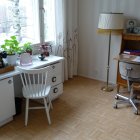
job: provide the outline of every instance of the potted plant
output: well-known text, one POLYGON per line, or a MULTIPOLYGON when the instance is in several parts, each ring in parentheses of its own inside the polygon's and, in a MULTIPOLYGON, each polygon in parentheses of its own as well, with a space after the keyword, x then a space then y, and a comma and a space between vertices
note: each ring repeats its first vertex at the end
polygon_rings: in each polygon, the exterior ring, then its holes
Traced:
POLYGON ((9 65, 15 65, 16 63, 17 58, 17 54, 21 49, 19 45, 19 43, 17 39, 16 40, 16 36, 11 36, 10 39, 8 39, 4 40, 4 44, 2 45, 1 46, 2 49, 7 52, 7 61, 9 65))
POLYGON ((24 43, 23 46, 23 50, 31 55, 32 55, 32 49, 31 42, 26 42, 28 43, 24 43))

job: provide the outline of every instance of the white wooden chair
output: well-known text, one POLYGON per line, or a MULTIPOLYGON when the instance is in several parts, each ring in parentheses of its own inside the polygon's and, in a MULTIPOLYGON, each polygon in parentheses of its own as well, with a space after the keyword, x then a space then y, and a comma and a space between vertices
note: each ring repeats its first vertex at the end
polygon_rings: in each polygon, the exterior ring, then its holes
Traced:
POLYGON ((38 69, 27 69, 19 67, 17 67, 17 71, 18 69, 21 73, 20 74, 23 86, 22 93, 23 91, 23 96, 24 96, 26 100, 25 117, 25 126, 27 126, 28 120, 28 113, 29 109, 41 109, 45 108, 46 113, 47 115, 48 123, 51 124, 51 122, 49 112, 50 108, 52 108, 52 105, 49 94, 50 92, 51 86, 49 85, 48 78, 48 73, 50 73, 50 67, 46 67, 38 69), (29 107, 29 100, 31 99, 43 99, 44 101, 44 107, 29 107))

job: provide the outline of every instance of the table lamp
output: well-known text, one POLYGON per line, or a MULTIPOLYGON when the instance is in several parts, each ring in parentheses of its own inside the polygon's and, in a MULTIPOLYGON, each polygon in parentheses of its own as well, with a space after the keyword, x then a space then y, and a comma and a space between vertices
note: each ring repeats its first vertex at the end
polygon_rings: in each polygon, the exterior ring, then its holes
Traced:
POLYGON ((101 90, 108 92, 113 91, 113 86, 109 85, 109 76, 110 60, 110 55, 111 39, 111 33, 114 32, 122 33, 123 25, 123 13, 101 13, 99 17, 98 30, 99 33, 109 33, 109 41, 108 56, 107 71, 107 76, 106 85, 100 89, 103 89, 101 90))

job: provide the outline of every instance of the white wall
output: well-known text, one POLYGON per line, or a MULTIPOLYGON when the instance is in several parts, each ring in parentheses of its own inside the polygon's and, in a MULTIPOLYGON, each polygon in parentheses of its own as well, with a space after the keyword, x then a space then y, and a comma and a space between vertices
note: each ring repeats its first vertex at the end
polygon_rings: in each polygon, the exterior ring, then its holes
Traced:
MULTIPOLYGON (((99 14, 102 12, 120 12, 124 13, 126 19, 138 19, 140 23, 140 0, 79 0, 79 8, 78 6, 79 12, 79 59, 78 74, 87 77, 100 80, 102 81, 106 81, 106 67, 107 63, 108 45, 108 35, 102 34, 98 34, 97 31, 99 14)), ((113 58, 119 53, 121 42, 121 36, 119 35, 112 35, 111 46, 110 70, 110 80, 108 80, 112 83, 116 83, 117 63, 113 58)))

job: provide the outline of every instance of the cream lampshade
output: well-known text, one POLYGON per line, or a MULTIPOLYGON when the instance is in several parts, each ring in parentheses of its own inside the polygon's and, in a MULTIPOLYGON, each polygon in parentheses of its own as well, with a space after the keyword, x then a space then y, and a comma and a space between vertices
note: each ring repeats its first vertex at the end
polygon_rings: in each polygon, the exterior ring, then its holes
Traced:
POLYGON ((109 76, 110 60, 110 55, 111 39, 111 32, 112 32, 116 31, 114 32, 122 31, 123 27, 124 20, 123 13, 101 13, 99 17, 99 21, 98 25, 99 33, 100 31, 103 32, 101 31, 105 32, 109 32, 109 41, 108 56, 107 71, 107 77, 106 86, 102 87, 102 90, 105 91, 109 92, 113 90, 113 88, 110 84, 109 86, 109 76))
POLYGON ((99 29, 114 30, 118 30, 123 29, 123 14, 121 13, 102 13, 101 15, 100 13, 98 28, 99 29))

